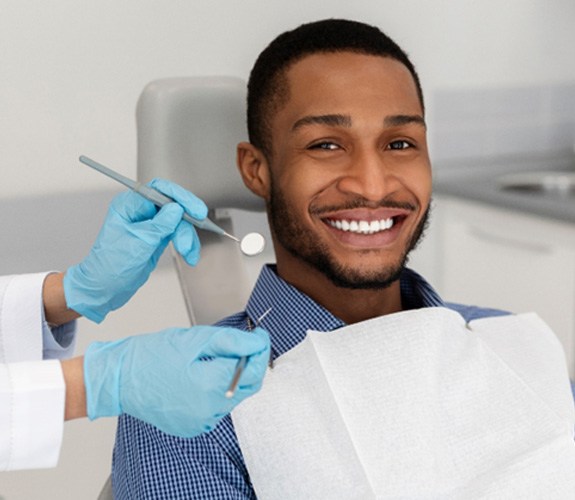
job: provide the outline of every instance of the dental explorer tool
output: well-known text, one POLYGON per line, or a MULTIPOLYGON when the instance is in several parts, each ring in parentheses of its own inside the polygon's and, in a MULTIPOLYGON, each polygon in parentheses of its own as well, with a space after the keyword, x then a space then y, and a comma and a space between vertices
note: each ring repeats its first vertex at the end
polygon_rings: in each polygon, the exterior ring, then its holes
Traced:
MULTIPOLYGON (((247 363, 247 356, 242 356, 238 361, 234 373, 232 380, 225 394, 226 398, 232 398, 234 394, 238 384, 240 378, 247 363)), ((263 319, 272 309, 271 307, 265 311, 257 320, 254 327, 257 327, 263 319)), ((248 318, 248 322, 250 322, 249 317, 248 318)))
MULTIPOLYGON (((168 203, 176 201, 155 189, 128 178, 101 164, 85 156, 80 156, 79 161, 113 179, 139 194, 159 207, 161 207, 168 203)), ((184 212, 183 219, 196 227, 216 233, 229 238, 240 244, 240 248, 243 254, 247 256, 255 256, 262 252, 265 246, 265 239, 260 233, 249 233, 240 240, 236 237, 228 233, 209 219, 207 218, 200 220, 192 217, 188 214, 184 212)))

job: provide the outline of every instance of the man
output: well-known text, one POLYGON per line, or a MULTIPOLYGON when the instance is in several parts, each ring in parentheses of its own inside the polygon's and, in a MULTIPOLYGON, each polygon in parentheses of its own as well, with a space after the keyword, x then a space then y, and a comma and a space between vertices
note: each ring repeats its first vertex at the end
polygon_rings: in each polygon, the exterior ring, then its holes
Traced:
POLYGON ((76 318, 82 315, 95 322, 101 322, 109 312, 122 306, 145 283, 170 240, 190 266, 199 260, 200 243, 193 226, 181 220, 184 210, 201 220, 207 215, 207 208, 203 202, 179 186, 157 178, 151 185, 178 201, 158 210, 152 203, 130 191, 114 198, 98 238, 89 255, 79 264, 71 267, 64 273, 43 273, 0 277, 0 470, 50 467, 57 464, 64 420, 87 416, 92 419, 128 413, 151 423, 165 432, 183 437, 191 437, 210 429, 239 402, 259 388, 269 357, 267 334, 260 329, 255 335, 228 328, 205 327, 173 328, 154 334, 134 336, 113 342, 94 342, 88 347, 85 356, 69 359, 74 347, 76 318), (248 364, 233 398, 226 398, 225 393, 240 356, 249 356, 248 364))
MULTIPOLYGON (((224 320, 220 324, 248 330, 262 313, 271 308, 260 324, 270 333, 273 358, 278 358, 303 341, 307 330, 331 331, 352 324, 402 311, 439 306, 450 307, 468 320, 504 314, 497 311, 444 303, 427 282, 405 266, 409 253, 421 238, 427 222, 431 196, 431 169, 427 146, 423 98, 418 76, 403 50, 375 27, 349 21, 329 20, 307 24, 277 37, 258 57, 248 83, 248 129, 250 142, 238 144, 238 165, 246 187, 265 200, 278 265, 264 267, 245 310, 224 320)), ((256 498, 230 418, 226 416, 212 432, 190 440, 176 440, 128 416, 120 418, 114 457, 112 481, 116 498, 256 498)))

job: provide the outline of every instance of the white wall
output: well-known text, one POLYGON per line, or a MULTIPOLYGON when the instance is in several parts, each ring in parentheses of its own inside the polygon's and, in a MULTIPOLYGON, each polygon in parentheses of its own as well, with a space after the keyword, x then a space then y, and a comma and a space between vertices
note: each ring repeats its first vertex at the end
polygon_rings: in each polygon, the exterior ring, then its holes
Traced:
MULTIPOLYGON (((346 17, 377 24, 408 51, 419 70, 427 97, 441 89, 496 88, 575 82, 575 2, 571 0, 308 0, 304 2, 271 0, 98 0, 0 0, 0 233, 0 259, 5 265, 3 273, 70 265, 87 251, 104 213, 108 192, 118 188, 77 162, 78 155, 85 154, 134 177, 136 145, 134 111, 139 93, 147 82, 162 77, 208 74, 231 74, 246 78, 257 53, 278 33, 307 21, 328 17, 346 17), (61 204, 42 214, 47 196, 61 204), (6 234, 19 234, 14 245, 6 234), (68 221, 61 214, 70 213, 68 221)), ((110 467, 110 448, 113 441, 113 422, 83 422, 68 423, 61 466, 55 471, 13 473, 0 476, 0 496, 12 500, 35 498, 93 498, 110 467)), ((175 277, 164 267, 127 307, 98 327, 84 321, 79 351, 93 338, 105 339, 187 322, 175 277), (158 305, 155 291, 162 288, 164 300, 158 305)))
POLYGON ((427 95, 440 88, 509 86, 575 81, 574 49, 575 45, 575 3, 571 0, 431 0, 364 0, 348 1, 312 0, 296 2, 273 0, 177 0, 164 2, 156 0, 99 0, 54 0, 40 1, 0 0, 0 169, 2 176, 0 199, 22 195, 109 187, 109 181, 77 164, 78 155, 87 154, 130 175, 135 175, 134 107, 140 91, 148 81, 163 77, 203 74, 229 74, 246 77, 256 55, 273 36, 300 23, 326 17, 348 17, 377 24, 409 52, 419 70, 427 95))

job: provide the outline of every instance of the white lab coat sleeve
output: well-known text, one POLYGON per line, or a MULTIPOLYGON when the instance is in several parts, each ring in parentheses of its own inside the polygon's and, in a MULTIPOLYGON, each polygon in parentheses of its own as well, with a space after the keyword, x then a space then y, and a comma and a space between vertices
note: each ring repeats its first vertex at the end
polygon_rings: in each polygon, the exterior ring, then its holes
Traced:
POLYGON ((45 358, 53 358, 62 359, 72 355, 75 343, 76 321, 51 329, 44 319, 44 311, 42 297, 42 290, 44 281, 48 273, 31 274, 4 276, 0 276, 0 362, 5 363, 24 361, 33 361, 45 358))
POLYGON ((43 316, 42 290, 44 279, 48 273, 0 276, 0 470, 9 470, 52 467, 56 465, 60 451, 63 429, 65 397, 65 385, 59 361, 41 361, 45 357, 63 358, 70 355, 74 346, 75 334, 75 321, 52 331, 46 323, 43 316))
POLYGON ((64 417, 65 387, 60 362, 56 360, 34 361, 0 364, 0 471, 54 467, 57 463, 61 447, 64 417))

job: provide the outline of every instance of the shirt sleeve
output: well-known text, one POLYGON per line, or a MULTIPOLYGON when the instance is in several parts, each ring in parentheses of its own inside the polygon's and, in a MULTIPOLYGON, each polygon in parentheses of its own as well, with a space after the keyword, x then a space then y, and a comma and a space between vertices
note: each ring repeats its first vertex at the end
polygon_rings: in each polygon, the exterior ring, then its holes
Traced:
POLYGON ((59 361, 49 360, 0 364, 0 471, 53 467, 57 464, 61 445, 64 421, 65 387, 63 375, 59 361))
POLYGON ((50 327, 45 319, 44 310, 42 306, 42 331, 43 359, 65 359, 71 357, 75 349, 76 337, 76 330, 77 324, 76 320, 64 324, 56 327, 50 327))

